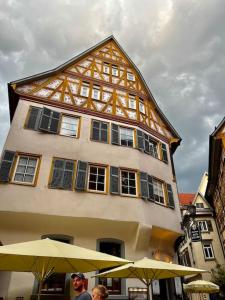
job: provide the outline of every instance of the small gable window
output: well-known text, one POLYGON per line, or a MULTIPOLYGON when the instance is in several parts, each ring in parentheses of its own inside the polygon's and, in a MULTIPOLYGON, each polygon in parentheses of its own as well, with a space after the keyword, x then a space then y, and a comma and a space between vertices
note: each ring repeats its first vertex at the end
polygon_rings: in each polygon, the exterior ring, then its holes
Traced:
POLYGON ((139 111, 144 114, 145 114, 145 107, 144 103, 140 98, 139 103, 139 111))
POLYGON ((92 94, 92 98, 96 100, 99 100, 100 98, 100 87, 98 86, 93 86, 92 94))
POLYGON ((103 69, 103 73, 108 74, 109 74, 110 70, 109 65, 105 63, 104 62, 103 69))
POLYGON ((87 83, 83 83, 81 89, 80 95, 86 97, 88 97, 89 93, 89 84, 87 83))
POLYGON ((131 95, 129 95, 128 103, 128 107, 131 109, 136 109, 136 103, 135 96, 131 95))
POLYGON ((112 66, 112 75, 114 76, 118 76, 119 74, 118 67, 114 66, 112 66))
POLYGON ((196 208, 204 208, 204 204, 202 203, 197 203, 195 204, 196 208))
POLYGON ((127 75, 127 79, 131 81, 135 81, 135 78, 133 73, 128 72, 127 75))

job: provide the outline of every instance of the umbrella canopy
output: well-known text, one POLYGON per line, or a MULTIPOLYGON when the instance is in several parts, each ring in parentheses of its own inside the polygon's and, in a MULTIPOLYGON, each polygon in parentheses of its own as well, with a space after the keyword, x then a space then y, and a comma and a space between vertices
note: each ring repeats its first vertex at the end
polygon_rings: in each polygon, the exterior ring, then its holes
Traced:
POLYGON ((149 299, 149 287, 152 280, 170 278, 183 276, 202 273, 208 271, 183 266, 176 264, 168 263, 151 259, 145 258, 137 261, 133 263, 130 263, 120 267, 115 268, 112 270, 101 273, 96 275, 96 277, 107 278, 137 278, 143 282, 147 287, 147 299, 149 299))
POLYGON ((203 280, 195 280, 197 281, 193 281, 187 284, 184 284, 184 288, 185 292, 190 293, 215 293, 219 292, 219 286, 211 282, 203 280))
POLYGON ((24 272, 43 273, 43 271, 48 272, 51 270, 55 273, 65 272, 88 272, 104 268, 122 265, 128 263, 129 261, 118 257, 76 246, 53 240, 47 238, 45 239, 8 245, 0 247, 0 271, 15 271, 24 272))
POLYGON ((125 264, 131 261, 129 261, 110 255, 99 252, 52 240, 47 238, 45 239, 27 242, 8 245, 0 247, 0 271, 32 272, 38 281, 39 282, 38 299, 39 300, 41 291, 42 282, 46 280, 52 273, 67 273, 79 271, 80 272, 88 272, 96 270, 125 264))

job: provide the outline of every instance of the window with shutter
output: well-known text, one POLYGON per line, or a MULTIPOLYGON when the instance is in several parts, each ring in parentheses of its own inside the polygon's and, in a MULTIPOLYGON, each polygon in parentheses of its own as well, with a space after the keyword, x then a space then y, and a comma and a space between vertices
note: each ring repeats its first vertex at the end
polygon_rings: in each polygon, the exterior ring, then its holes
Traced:
POLYGON ((36 107, 31 106, 29 110, 25 126, 25 128, 29 129, 38 130, 40 120, 42 111, 42 108, 36 107))
POLYGON ((59 134, 61 135, 73 137, 78 137, 79 119, 78 117, 74 117, 66 115, 62 115, 61 118, 59 134))
POLYGON ((97 120, 93 120, 92 123, 91 135, 91 139, 95 141, 107 143, 108 141, 108 123, 99 121, 97 120))
POLYGON ((16 166, 14 172, 12 180, 12 182, 18 183, 22 183, 32 185, 35 183, 39 161, 40 160, 39 157, 27 155, 18 155, 17 158, 16 166))
POLYGON ((41 130, 45 132, 53 133, 57 133, 58 131, 59 124, 60 114, 59 112, 53 111, 47 108, 43 108, 39 125, 39 130, 41 130))
POLYGON ((148 188, 148 177, 147 173, 141 172, 140 173, 140 187, 141 197, 145 199, 147 199, 149 197, 148 188))
POLYGON ((158 158, 158 143, 152 139, 149 135, 145 134, 144 135, 144 145, 145 149, 144 149, 146 153, 156 158, 158 158))
POLYGON ((0 167, 0 182, 9 182, 10 178, 10 175, 12 168, 14 162, 15 156, 16 153, 13 151, 5 150, 1 160, 0 167))
POLYGON ((82 191, 86 190, 86 184, 87 170, 88 164, 87 162, 79 161, 78 160, 77 166, 76 183, 75 187, 77 191, 78 190, 82 191))
POLYGON ((129 128, 121 127, 119 127, 120 140, 120 144, 121 146, 132 147, 134 146, 134 130, 129 128))
POLYGON ((51 177, 50 187, 52 188, 56 188, 68 190, 72 190, 73 186, 74 168, 75 164, 74 161, 70 160, 60 159, 54 159, 53 162, 52 179, 51 177))
POLYGON ((160 181, 154 178, 153 179, 153 188, 154 198, 155 202, 157 202, 161 204, 165 204, 165 200, 163 187, 163 183, 160 181))
POLYGON ((104 167, 97 166, 93 165, 89 165, 89 169, 88 184, 88 190, 93 191, 105 192, 106 190, 106 168, 104 167))
POLYGON ((120 186, 119 182, 120 180, 120 175, 119 168, 112 166, 110 168, 110 193, 115 194, 119 194, 120 192, 120 186))
POLYGON ((162 161, 166 163, 168 163, 168 158, 166 145, 163 143, 161 144, 162 154, 162 161))
POLYGON ((172 187, 170 184, 165 185, 167 186, 168 201, 168 205, 170 208, 174 208, 175 207, 173 194, 172 187))
POLYGON ((136 196, 137 195, 136 178, 136 172, 125 170, 120 170, 121 176, 121 194, 128 195, 136 196))

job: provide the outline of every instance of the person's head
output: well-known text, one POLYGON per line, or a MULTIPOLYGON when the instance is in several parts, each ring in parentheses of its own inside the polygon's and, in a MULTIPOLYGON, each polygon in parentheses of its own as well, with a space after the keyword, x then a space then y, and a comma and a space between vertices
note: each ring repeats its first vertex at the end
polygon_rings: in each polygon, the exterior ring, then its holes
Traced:
POLYGON ((108 291, 105 286, 101 285, 99 285, 95 286, 92 290, 92 300, 103 300, 107 298, 108 296, 108 291))
POLYGON ((83 273, 73 273, 71 276, 73 288, 76 292, 80 293, 84 291, 85 289, 85 277, 83 273))

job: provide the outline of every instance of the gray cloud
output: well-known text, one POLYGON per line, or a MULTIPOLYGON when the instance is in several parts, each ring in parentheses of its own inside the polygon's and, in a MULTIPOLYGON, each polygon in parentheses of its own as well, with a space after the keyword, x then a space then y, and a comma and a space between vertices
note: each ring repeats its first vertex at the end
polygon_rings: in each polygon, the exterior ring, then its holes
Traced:
POLYGON ((225 12, 222 8, 224 4, 222 0, 191 0, 154 0, 113 0, 109 1, 99 0, 94 1, 88 0, 79 1, 71 0, 28 1, 0 0, 0 100, 0 120, 1 124, 0 135, 0 150, 3 146, 9 126, 7 91, 7 82, 54 68, 79 53, 99 42, 113 33, 121 45, 141 71, 157 102, 172 124, 183 138, 182 144, 177 150, 174 156, 179 191, 192 192, 196 190, 202 174, 208 168, 208 143, 209 135, 223 118, 225 110, 224 105, 225 92, 223 81, 225 77, 225 32, 225 12))

